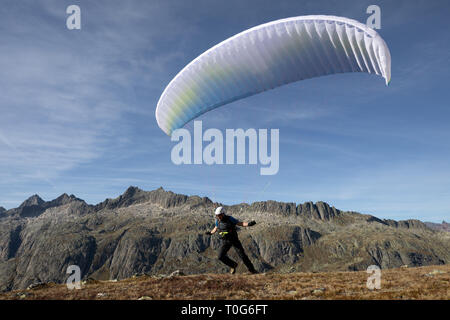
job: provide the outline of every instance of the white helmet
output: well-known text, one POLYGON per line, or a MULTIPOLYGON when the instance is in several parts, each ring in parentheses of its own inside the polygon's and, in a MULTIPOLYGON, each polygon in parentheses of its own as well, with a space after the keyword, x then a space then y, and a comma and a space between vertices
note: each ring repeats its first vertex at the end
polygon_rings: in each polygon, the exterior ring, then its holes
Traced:
POLYGON ((221 214, 225 214, 225 209, 221 206, 217 208, 216 207, 215 214, 216 216, 221 214))

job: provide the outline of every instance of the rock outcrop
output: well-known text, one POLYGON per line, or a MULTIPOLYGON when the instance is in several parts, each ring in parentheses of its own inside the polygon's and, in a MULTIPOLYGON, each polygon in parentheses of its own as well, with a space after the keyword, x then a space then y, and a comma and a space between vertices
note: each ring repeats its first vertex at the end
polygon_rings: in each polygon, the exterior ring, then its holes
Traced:
POLYGON ((409 229, 413 228, 418 229, 428 229, 427 225, 419 220, 412 219, 408 220, 394 221, 395 220, 386 219, 383 221, 387 224, 396 228, 404 228, 409 229))
MULTIPOLYGON (((4 216, 10 216, 24 218, 30 218, 37 217, 46 211, 46 210, 51 208, 63 206, 70 203, 76 202, 85 204, 83 200, 77 198, 73 195, 68 196, 65 192, 64 194, 55 199, 51 201, 47 202, 42 199, 37 195, 32 196, 26 200, 17 208, 12 209, 4 212, 4 216)), ((88 207, 86 204, 86 209, 88 207)))

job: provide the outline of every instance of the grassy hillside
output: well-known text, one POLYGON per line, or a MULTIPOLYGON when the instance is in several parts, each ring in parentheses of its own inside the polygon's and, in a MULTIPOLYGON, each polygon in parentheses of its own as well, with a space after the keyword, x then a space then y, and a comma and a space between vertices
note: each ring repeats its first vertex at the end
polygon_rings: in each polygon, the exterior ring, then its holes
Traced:
POLYGON ((369 290, 366 285, 367 279, 370 275, 363 271, 353 272, 295 273, 282 274, 270 273, 253 275, 243 274, 213 274, 162 276, 140 276, 120 281, 101 281, 91 280, 83 284, 81 289, 69 290, 65 285, 57 284, 45 284, 33 289, 8 292, 0 295, 0 299, 65 299, 69 300, 90 299, 124 299, 135 300, 156 299, 160 300, 185 299, 323 299, 433 299, 450 300, 450 265, 444 265, 412 268, 399 268, 382 270, 380 290, 369 290))

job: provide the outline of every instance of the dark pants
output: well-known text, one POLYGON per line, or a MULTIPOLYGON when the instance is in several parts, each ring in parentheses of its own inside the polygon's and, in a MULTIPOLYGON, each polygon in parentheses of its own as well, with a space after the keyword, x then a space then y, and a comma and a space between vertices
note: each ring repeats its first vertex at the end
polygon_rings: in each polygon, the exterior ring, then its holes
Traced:
POLYGON ((237 237, 233 237, 228 239, 222 239, 222 243, 219 252, 218 259, 231 268, 235 268, 238 264, 227 256, 227 253, 232 246, 234 247, 236 251, 239 256, 243 261, 249 271, 251 272, 255 271, 254 267, 246 254, 242 245, 240 241, 237 237))

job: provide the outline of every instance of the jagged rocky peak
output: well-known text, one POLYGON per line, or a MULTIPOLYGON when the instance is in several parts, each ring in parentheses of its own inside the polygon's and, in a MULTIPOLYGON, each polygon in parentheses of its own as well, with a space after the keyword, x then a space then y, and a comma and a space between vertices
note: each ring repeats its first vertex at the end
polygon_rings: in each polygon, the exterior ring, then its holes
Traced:
POLYGON ((189 197, 187 195, 177 194, 170 191, 166 191, 161 187, 157 189, 150 192, 149 193, 149 201, 160 205, 166 208, 179 206, 185 204, 189 197))
POLYGON ((30 217, 34 217, 39 215, 43 212, 45 211, 46 202, 40 198, 37 194, 35 194, 26 200, 17 208, 16 208, 9 210, 7 214, 12 215, 10 216, 30 217))
POLYGON ((319 216, 321 220, 329 220, 339 215, 340 211, 333 207, 330 207, 327 203, 320 201, 318 202, 316 202, 316 206, 319 213, 319 216))
POLYGON ((310 201, 303 204, 299 204, 297 207, 297 214, 310 218, 319 219, 317 220, 327 221, 339 215, 341 211, 334 207, 330 207, 327 203, 320 201, 314 203, 310 201))
POLYGON ((123 194, 116 198, 112 199, 109 198, 102 202, 96 205, 95 208, 96 210, 109 209, 115 209, 117 208, 131 205, 135 203, 136 194, 139 193, 140 189, 136 187, 130 186, 123 194))
POLYGON ((68 195, 66 194, 68 193, 65 193, 63 194, 54 200, 57 200, 59 202, 66 202, 71 200, 73 196, 72 194, 72 197, 68 195))
POLYGON ((271 200, 267 201, 255 202, 250 205, 250 210, 254 211, 265 212, 278 213, 276 214, 289 215, 296 214, 296 204, 294 203, 288 203, 273 201, 274 200, 271 200))
POLYGON ((87 207, 83 209, 79 208, 82 211, 86 211, 88 207, 83 200, 77 198, 73 195, 68 195, 65 193, 55 199, 50 201, 45 201, 37 195, 32 196, 26 200, 17 208, 12 209, 7 211, 4 215, 14 216, 19 217, 28 217, 26 218, 36 217, 40 215, 50 208, 62 206, 75 201, 76 201, 87 207))
POLYGON ((131 198, 137 194, 138 193, 142 191, 140 188, 134 186, 130 186, 123 194, 122 197, 125 198, 131 198))
POLYGON ((178 194, 171 191, 166 191, 161 187, 147 193, 147 201, 160 205, 167 208, 175 207, 185 205, 189 206, 191 209, 201 207, 213 206, 214 202, 207 197, 202 197, 195 195, 189 196, 182 194, 178 194))
POLYGON ((120 207, 124 207, 132 205, 137 204, 148 202, 161 205, 166 208, 171 207, 177 206, 185 203, 189 197, 185 195, 177 194, 170 191, 166 191, 161 187, 155 190, 151 191, 144 191, 139 188, 134 186, 130 186, 122 195, 114 199, 108 199, 101 203, 95 206, 95 210, 110 209, 115 209, 120 207))
POLYGON ((279 214, 286 216, 293 215, 302 215, 308 218, 313 218, 318 220, 327 221, 335 217, 340 214, 340 211, 333 207, 330 207, 327 203, 320 201, 315 203, 311 202, 306 202, 302 204, 291 203, 281 202, 270 200, 268 201, 255 202, 250 205, 245 204, 237 205, 230 207, 233 210, 249 210, 255 212, 263 212, 279 214))
POLYGON ((64 193, 49 203, 49 206, 54 207, 52 206, 57 206, 64 205, 73 201, 79 201, 84 202, 83 200, 79 199, 72 194, 70 196, 65 193, 64 193))
POLYGON ((39 197, 40 196, 36 194, 32 196, 31 196, 20 205, 19 208, 23 208, 33 206, 40 206, 44 204, 45 202, 44 200, 39 197))
POLYGON ((203 210, 209 210, 213 211, 216 206, 214 206, 214 202, 207 197, 202 197, 194 195, 195 196, 189 196, 186 198, 180 197, 177 195, 173 195, 176 197, 171 199, 171 201, 176 200, 174 201, 178 201, 178 205, 184 205, 184 204, 192 210, 202 209, 203 210))

